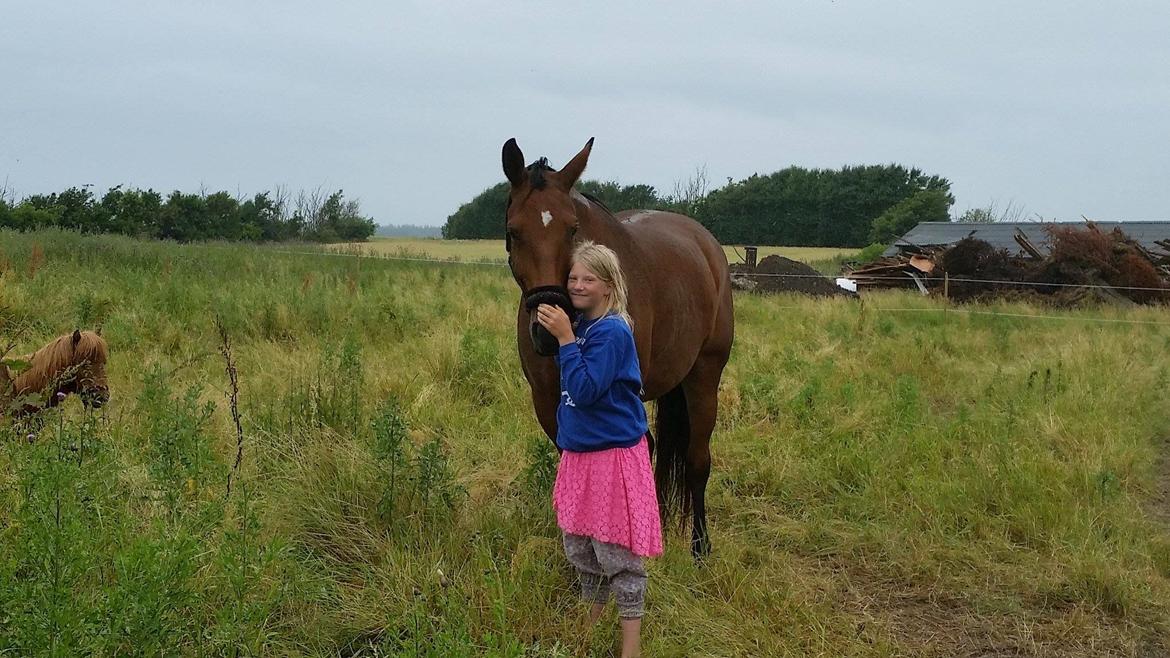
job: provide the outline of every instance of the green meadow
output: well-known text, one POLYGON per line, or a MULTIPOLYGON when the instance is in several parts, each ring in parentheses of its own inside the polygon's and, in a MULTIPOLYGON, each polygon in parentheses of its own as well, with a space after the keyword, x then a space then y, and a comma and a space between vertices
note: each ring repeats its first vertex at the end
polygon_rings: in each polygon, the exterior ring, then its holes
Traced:
MULTIPOLYGON (((74 399, 32 420, 0 421, 0 656, 616 656, 617 619, 587 630, 548 501, 557 456, 535 422, 515 348, 516 284, 500 263, 433 263, 227 244, 182 245, 51 231, 23 234, 0 230, 0 342, 21 355, 76 327, 100 327, 110 346, 110 404, 94 414, 74 399), (237 431, 225 353, 238 374, 237 431)), ((736 343, 722 385, 708 498, 713 553, 703 565, 691 562, 686 535, 671 524, 666 555, 652 562, 643 649, 645 656, 1154 656, 1170 653, 1169 405, 1170 314, 1163 308, 1052 309, 1019 303, 955 307, 900 291, 853 300, 736 294, 736 343)))

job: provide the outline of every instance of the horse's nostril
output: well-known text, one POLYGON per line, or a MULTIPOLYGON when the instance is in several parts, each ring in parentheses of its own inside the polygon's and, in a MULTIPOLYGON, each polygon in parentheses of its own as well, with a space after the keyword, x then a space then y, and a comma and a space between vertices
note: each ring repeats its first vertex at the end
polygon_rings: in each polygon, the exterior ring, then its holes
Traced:
POLYGON ((560 307, 567 313, 572 313, 572 306, 566 289, 561 286, 540 286, 526 291, 524 298, 524 307, 529 313, 532 320, 529 328, 530 338, 535 351, 542 356, 551 356, 557 354, 559 346, 557 339, 535 320, 533 312, 536 307, 541 304, 547 304, 560 307))
POLYGON ((92 408, 101 408, 109 401, 109 392, 106 390, 87 391, 81 395, 84 404, 92 408))

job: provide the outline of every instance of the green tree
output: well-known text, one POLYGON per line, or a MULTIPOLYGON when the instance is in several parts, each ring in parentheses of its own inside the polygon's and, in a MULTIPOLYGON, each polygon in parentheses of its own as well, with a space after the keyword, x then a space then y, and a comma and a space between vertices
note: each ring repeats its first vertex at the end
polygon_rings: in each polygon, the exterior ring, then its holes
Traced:
POLYGON ((33 195, 24 200, 21 205, 26 204, 37 210, 51 211, 55 217, 53 225, 63 228, 94 233, 106 231, 108 217, 101 207, 97 205, 93 196, 87 186, 69 188, 62 192, 45 195, 33 195))
POLYGON ((443 239, 502 239, 504 235, 505 210, 509 193, 509 183, 503 182, 488 188, 466 203, 462 204, 453 214, 448 217, 441 231, 443 239))
POLYGON ((134 189, 124 190, 120 185, 109 189, 102 199, 100 204, 108 217, 107 231, 131 236, 152 237, 157 234, 158 220, 162 205, 162 196, 152 190, 143 191, 134 189))
POLYGON ((175 190, 168 197, 159 214, 158 231, 154 237, 182 242, 187 242, 207 239, 210 235, 206 204, 201 196, 193 194, 184 194, 175 190))
POLYGON ((791 167, 765 176, 755 175, 713 191, 695 205, 695 215, 721 242, 818 246, 860 247, 868 243, 874 220, 888 209, 921 190, 937 190, 949 195, 949 182, 937 176, 929 176, 916 169, 907 169, 899 165, 845 167, 839 170, 809 170, 798 167, 791 167))
POLYGON ((207 196, 204 200, 204 205, 206 209, 207 229, 204 239, 223 239, 231 241, 238 241, 244 239, 254 239, 243 235, 239 212, 239 204, 235 198, 228 193, 221 191, 207 196))
POLYGON ((988 208, 970 208, 955 220, 958 222, 967 223, 993 223, 999 220, 988 208))
POLYGON ((1009 201, 1006 207, 1001 210, 998 207, 995 201, 984 207, 970 208, 954 221, 969 223, 1019 222, 1025 220, 1026 216, 1025 208, 1009 201))
MULTIPOLYGON (((502 239, 504 235, 505 211, 509 193, 509 183, 503 182, 488 188, 468 202, 463 204, 450 216, 442 227, 441 234, 444 239, 502 239)), ((643 184, 623 185, 614 181, 603 182, 587 180, 577 183, 577 189, 598 199, 614 212, 635 209, 670 209, 670 201, 659 196, 653 186, 643 184)))
POLYGON ((766 176, 753 175, 712 192, 696 205, 696 216, 722 243, 779 244, 802 246, 819 244, 818 228, 822 223, 821 199, 825 194, 823 176, 818 172, 796 167, 791 167, 766 176))
POLYGON ((375 233, 376 225, 372 219, 362 216, 357 200, 346 200, 341 190, 326 197, 318 193, 302 194, 295 213, 288 214, 287 194, 279 187, 275 196, 266 191, 242 203, 228 192, 222 191, 208 195, 173 192, 165 198, 153 190, 123 189, 121 185, 110 188, 98 201, 86 186, 69 188, 63 192, 29 196, 17 204, 0 197, 0 226, 22 230, 57 227, 84 232, 116 233, 186 242, 206 240, 269 241, 298 239, 328 241, 363 241, 375 233))
POLYGON ((281 203, 273 198, 269 192, 262 192, 240 205, 240 219, 245 239, 269 242, 291 240, 300 236, 303 228, 298 216, 285 217, 281 203))
POLYGON ((646 184, 622 185, 614 180, 605 182, 588 180, 579 182, 576 188, 581 192, 592 195, 601 201, 614 212, 626 210, 657 209, 667 209, 671 206, 669 200, 661 198, 654 187, 646 184))
POLYGON ((35 230, 42 228, 57 226, 59 221, 60 210, 57 206, 43 207, 38 207, 26 201, 18 204, 9 212, 5 225, 7 227, 22 231, 35 230))
POLYGON ((349 241, 363 241, 375 233, 376 226, 373 220, 362 216, 358 202, 353 200, 345 201, 342 190, 338 190, 318 204, 313 198, 304 203, 303 213, 306 227, 304 237, 311 240, 322 242, 349 241))
POLYGON ((949 208, 955 202, 951 194, 938 190, 929 190, 920 191, 892 207, 874 220, 870 237, 873 243, 888 244, 921 222, 949 222, 949 208))

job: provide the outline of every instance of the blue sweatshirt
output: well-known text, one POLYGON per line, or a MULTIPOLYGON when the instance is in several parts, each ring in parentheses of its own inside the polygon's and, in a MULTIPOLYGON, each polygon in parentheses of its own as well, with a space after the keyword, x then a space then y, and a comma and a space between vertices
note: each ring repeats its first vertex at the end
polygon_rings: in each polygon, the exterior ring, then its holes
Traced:
POLYGON ((611 314, 595 320, 582 319, 575 328, 576 341, 560 347, 557 360, 560 370, 561 397, 557 412, 558 431, 557 446, 564 450, 583 452, 636 445, 648 429, 646 413, 640 395, 642 386, 638 359, 632 330, 620 316, 611 314))

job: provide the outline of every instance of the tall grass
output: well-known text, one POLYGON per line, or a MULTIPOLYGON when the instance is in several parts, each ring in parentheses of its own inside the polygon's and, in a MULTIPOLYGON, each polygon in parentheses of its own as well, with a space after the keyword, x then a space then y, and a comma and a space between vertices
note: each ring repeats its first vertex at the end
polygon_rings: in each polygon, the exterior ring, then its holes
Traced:
MULTIPOLYGON (((111 346, 111 405, 93 416, 73 400, 37 421, 0 425, 0 650, 17 655, 288 655, 525 656, 614 655, 614 622, 587 633, 548 503, 556 456, 534 421, 512 334, 517 291, 505 268, 371 260, 224 245, 185 246, 55 232, 0 235, 0 339, 21 327, 16 352, 28 351, 74 326, 100 325, 111 346), (214 317, 218 315, 231 340, 246 449, 229 495, 224 495, 238 447, 214 317)), ((971 308, 996 315, 957 312, 932 301, 894 292, 857 301, 748 296, 737 297, 737 342, 723 383, 708 504, 715 553, 702 567, 691 563, 684 537, 669 535, 667 555, 652 563, 645 654, 672 656, 843 655, 1159 655, 1170 626, 1170 533, 1151 510, 1165 477, 1160 452, 1168 435, 1170 319, 1162 309, 1085 309, 1042 320, 1010 317, 1041 312, 1020 304, 971 308)))

